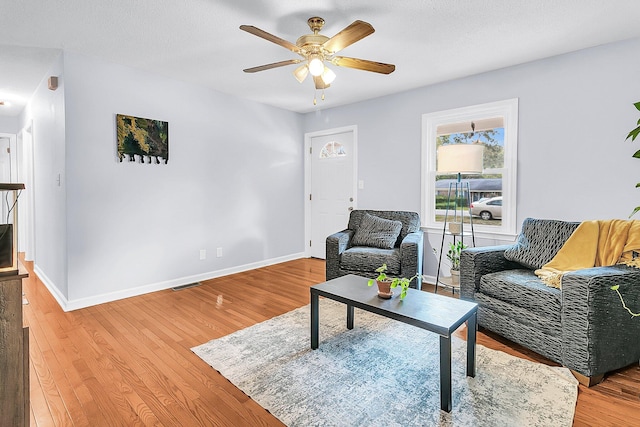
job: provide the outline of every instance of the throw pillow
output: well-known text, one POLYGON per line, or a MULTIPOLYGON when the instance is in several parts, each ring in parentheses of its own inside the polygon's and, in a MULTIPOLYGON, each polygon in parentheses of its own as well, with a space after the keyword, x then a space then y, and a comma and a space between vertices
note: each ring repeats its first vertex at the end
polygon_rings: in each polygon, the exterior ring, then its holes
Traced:
POLYGON ((528 218, 523 221, 522 230, 515 244, 505 250, 504 257, 509 260, 516 262, 531 269, 540 269, 544 265, 551 261, 578 226, 579 222, 569 222, 556 220, 536 219, 528 218))
POLYGON ((362 246, 375 247, 383 249, 391 249, 393 248, 402 228, 402 223, 399 221, 385 219, 366 213, 363 217, 358 228, 355 232, 352 242, 352 246, 362 246))

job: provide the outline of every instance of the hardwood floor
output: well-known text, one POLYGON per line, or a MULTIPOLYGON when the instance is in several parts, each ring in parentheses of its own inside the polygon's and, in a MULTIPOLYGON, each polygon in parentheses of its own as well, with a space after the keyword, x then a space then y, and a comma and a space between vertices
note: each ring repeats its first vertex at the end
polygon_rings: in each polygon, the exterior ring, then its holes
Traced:
MULTIPOLYGON (((24 282, 24 291, 29 304, 24 306, 25 324, 30 327, 31 426, 282 426, 280 422, 191 352, 190 348, 286 312, 309 303, 309 286, 324 281, 324 260, 302 259, 203 282, 200 286, 176 291, 168 290, 65 313, 33 273, 31 262, 25 264, 31 275, 24 282)), ((612 426, 637 425, 640 414, 640 368, 635 365, 606 376, 604 382, 589 389, 580 386, 574 426, 612 426)), ((490 333, 479 331, 478 344, 532 360, 552 364, 540 356, 490 333)), ((464 338, 464 330, 457 333, 464 338)))

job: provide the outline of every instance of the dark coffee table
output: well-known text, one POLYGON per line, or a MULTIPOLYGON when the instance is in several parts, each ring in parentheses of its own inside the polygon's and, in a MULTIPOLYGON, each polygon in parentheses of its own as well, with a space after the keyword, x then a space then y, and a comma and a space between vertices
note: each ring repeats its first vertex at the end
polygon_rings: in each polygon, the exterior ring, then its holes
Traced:
POLYGON ((411 289, 409 289, 404 301, 399 299, 400 289, 396 288, 392 299, 382 299, 377 296, 377 286, 367 286, 368 278, 352 275, 347 275, 311 287, 311 349, 317 349, 319 344, 319 297, 322 296, 346 304, 347 308, 347 329, 354 329, 354 307, 422 328, 440 335, 440 387, 441 409, 449 413, 452 408, 451 361, 451 334, 467 321, 467 376, 475 377, 475 356, 477 304, 472 302, 411 289))

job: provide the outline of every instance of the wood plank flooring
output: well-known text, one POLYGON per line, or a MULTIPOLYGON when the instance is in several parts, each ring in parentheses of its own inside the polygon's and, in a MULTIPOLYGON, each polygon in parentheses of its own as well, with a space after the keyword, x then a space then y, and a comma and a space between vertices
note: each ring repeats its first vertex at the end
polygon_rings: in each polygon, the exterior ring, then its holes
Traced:
MULTIPOLYGON (((190 351, 192 347, 252 325, 309 303, 309 286, 324 281, 324 260, 302 259, 203 282, 200 286, 177 291, 167 290, 65 313, 34 274, 31 263, 24 263, 31 275, 24 282, 24 293, 30 304, 24 306, 25 325, 30 327, 31 426, 278 426, 282 424, 190 351)), ((580 386, 574 426, 636 426, 640 415, 640 367, 634 365, 607 376, 604 382, 589 389, 580 386)), ((540 356, 488 332, 479 331, 478 344, 542 363, 554 364, 540 356)), ((423 290, 433 291, 429 284, 423 290)), ((464 329, 457 334, 464 338, 464 329)))

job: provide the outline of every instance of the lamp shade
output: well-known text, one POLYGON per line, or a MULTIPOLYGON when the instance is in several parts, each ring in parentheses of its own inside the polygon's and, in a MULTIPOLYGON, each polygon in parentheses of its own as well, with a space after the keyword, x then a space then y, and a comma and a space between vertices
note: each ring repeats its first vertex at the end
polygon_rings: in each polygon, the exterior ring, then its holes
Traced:
POLYGON ((479 144, 447 144, 439 147, 437 151, 437 173, 453 173, 476 174, 482 173, 483 169, 483 145, 479 144))
POLYGON ((296 79, 301 83, 303 82, 309 73, 309 70, 307 64, 303 64, 294 70, 293 73, 296 79))
POLYGON ((330 85, 335 79, 336 75, 332 70, 325 66, 324 71, 321 76, 323 81, 326 85, 330 85))

